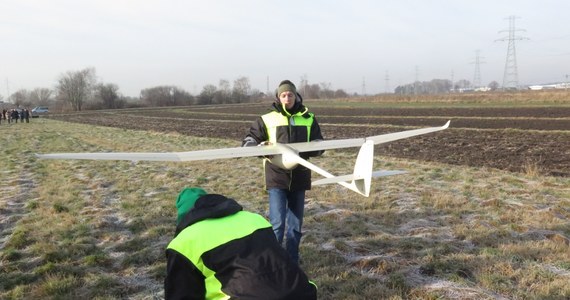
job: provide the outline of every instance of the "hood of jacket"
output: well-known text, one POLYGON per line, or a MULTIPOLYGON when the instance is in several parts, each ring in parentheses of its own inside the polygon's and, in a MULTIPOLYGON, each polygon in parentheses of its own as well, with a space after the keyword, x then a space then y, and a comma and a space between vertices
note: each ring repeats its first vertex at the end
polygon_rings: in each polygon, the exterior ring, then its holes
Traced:
POLYGON ((234 200, 218 194, 209 194, 202 196, 196 201, 195 205, 183 218, 181 222, 177 225, 175 235, 176 236, 187 227, 200 221, 213 218, 219 218, 231 215, 243 210, 243 207, 234 200))

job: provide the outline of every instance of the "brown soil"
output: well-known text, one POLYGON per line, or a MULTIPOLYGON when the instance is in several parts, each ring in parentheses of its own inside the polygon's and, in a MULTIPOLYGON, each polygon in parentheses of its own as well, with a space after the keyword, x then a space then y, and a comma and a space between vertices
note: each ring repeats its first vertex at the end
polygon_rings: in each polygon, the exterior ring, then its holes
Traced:
MULTIPOLYGON (((380 145, 376 151, 381 155, 479 167, 483 166, 517 172, 525 172, 533 168, 545 175, 570 177, 570 107, 468 108, 385 108, 378 109, 358 108, 324 108, 316 106, 313 110, 317 116, 325 139, 333 139, 362 137, 405 130, 411 127, 442 126, 447 120, 451 120, 450 128, 441 132, 380 145)), ((106 111, 53 115, 51 117, 59 120, 123 128, 164 132, 176 132, 193 136, 235 139, 237 146, 257 116, 268 110, 268 105, 237 105, 106 111)))

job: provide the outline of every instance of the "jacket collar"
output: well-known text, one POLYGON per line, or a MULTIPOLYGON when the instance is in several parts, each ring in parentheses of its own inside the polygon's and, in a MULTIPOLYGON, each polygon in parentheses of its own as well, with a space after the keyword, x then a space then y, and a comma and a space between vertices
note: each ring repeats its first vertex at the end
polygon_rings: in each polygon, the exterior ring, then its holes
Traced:
POLYGON ((291 110, 290 111, 285 108, 281 103, 275 102, 273 104, 273 110, 274 110, 285 116, 289 117, 295 115, 302 115, 309 111, 308 110, 303 104, 299 102, 295 102, 295 104, 291 110))
POLYGON ((176 228, 175 236, 187 227, 206 219, 219 218, 231 215, 243 210, 243 207, 234 200, 218 194, 208 194, 198 198, 195 205, 183 218, 176 228))

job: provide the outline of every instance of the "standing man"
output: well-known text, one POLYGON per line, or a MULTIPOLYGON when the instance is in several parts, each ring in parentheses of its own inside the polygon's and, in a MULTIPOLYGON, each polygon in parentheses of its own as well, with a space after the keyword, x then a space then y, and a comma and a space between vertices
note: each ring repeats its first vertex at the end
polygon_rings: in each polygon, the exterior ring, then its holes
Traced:
MULTIPOLYGON (((291 170, 284 170, 270 163, 268 159, 264 159, 264 165, 266 186, 269 196, 269 217, 275 234, 279 243, 282 244, 285 235, 285 248, 295 262, 299 263, 299 247, 302 234, 302 227, 306 190, 311 190, 311 170, 300 165, 291 170)), ((263 115, 254 122, 242 143, 242 146, 256 146, 262 144, 306 142, 319 140, 323 139, 320 129, 314 114, 309 112, 307 107, 303 105, 301 96, 297 91, 295 86, 290 80, 283 80, 276 90, 276 98, 269 113, 263 115)), ((323 151, 300 153, 301 157, 305 159, 321 155, 323 151)))
POLYGON ((23 115, 23 116, 26 121, 26 123, 29 123, 30 110, 27 108, 26 108, 22 111, 23 115))
POLYGON ((261 215, 243 211, 241 206, 234 200, 218 194, 207 194, 202 188, 186 188, 179 195, 176 202, 178 213, 175 237, 169 244, 166 251, 167 263, 167 275, 165 279, 165 299, 289 299, 293 300, 302 299, 312 300, 317 298, 316 286, 311 282, 300 268, 277 242, 269 222, 261 215))
POLYGON ((15 123, 18 123, 19 115, 19 113, 17 109, 12 109, 12 120, 15 120, 15 123))

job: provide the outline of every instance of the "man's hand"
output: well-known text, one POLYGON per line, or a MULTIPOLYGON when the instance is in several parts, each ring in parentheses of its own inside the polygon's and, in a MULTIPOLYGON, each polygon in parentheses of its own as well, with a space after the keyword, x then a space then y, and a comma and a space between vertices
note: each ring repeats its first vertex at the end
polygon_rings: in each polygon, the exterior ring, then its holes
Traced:
POLYGON ((242 142, 242 147, 246 147, 257 146, 258 144, 256 140, 252 137, 248 136, 242 142))
MULTIPOLYGON (((272 145, 272 143, 268 141, 264 141, 257 145, 260 146, 265 146, 272 145)), ((273 155, 269 155, 265 156, 262 156, 265 158, 271 160, 273 157, 273 155)))

